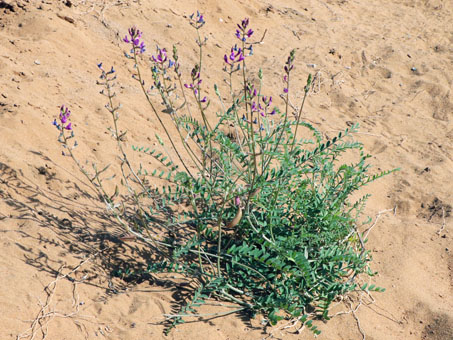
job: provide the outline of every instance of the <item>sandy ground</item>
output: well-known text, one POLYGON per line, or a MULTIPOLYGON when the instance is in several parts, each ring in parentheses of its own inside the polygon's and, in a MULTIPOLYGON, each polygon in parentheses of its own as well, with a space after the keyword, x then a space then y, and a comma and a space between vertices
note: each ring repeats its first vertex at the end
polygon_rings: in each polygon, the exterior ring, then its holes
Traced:
MULTIPOLYGON (((0 6, 0 339, 163 339, 162 314, 169 313, 185 293, 185 281, 163 276, 138 283, 128 283, 110 276, 111 271, 127 261, 132 264, 147 261, 147 250, 132 242, 114 242, 115 228, 70 159, 61 155, 61 148, 56 141, 57 132, 51 123, 62 103, 70 107, 79 147, 76 151, 80 157, 104 165, 115 162, 115 144, 106 130, 110 123, 109 113, 104 109, 105 98, 99 95, 97 62, 115 66, 119 79, 118 97, 122 104, 120 129, 129 130, 127 144, 156 145, 155 132, 162 134, 130 75, 131 65, 122 55, 126 48, 120 39, 134 23, 145 32, 143 37, 152 53, 154 45, 170 48, 173 43, 178 43, 186 78, 195 60, 194 34, 185 18, 199 8, 207 20, 204 32, 209 37, 205 60, 208 95, 213 95, 212 84, 222 84, 222 57, 234 42, 235 23, 248 16, 258 37, 267 31, 264 41, 255 51, 254 70, 262 66, 269 90, 281 89, 280 73, 285 59, 292 47, 297 49, 297 81, 302 85, 309 72, 318 75, 303 115, 327 135, 333 135, 354 121, 362 126, 355 138, 363 142, 376 171, 400 167, 401 171, 369 186, 364 192, 373 193, 365 213, 374 218, 383 211, 370 235, 369 247, 374 257, 373 269, 380 273, 372 281, 388 290, 383 294, 373 294, 374 304, 363 303, 355 313, 343 314, 319 326, 323 332, 319 339, 363 339, 418 339, 453 340, 453 220, 451 216, 453 164, 453 2, 449 0, 299 0, 164 1, 100 0, 70 1, 2 0, 0 6)), ((293 334, 294 329, 261 329, 259 316, 251 321, 236 315, 184 324, 172 332, 166 339, 311 339, 310 333, 293 334)), ((147 164, 148 160, 132 154, 132 161, 147 164)), ((347 305, 338 305, 332 312, 347 310, 347 305)), ((209 313, 217 309, 211 307, 204 310, 209 313)))

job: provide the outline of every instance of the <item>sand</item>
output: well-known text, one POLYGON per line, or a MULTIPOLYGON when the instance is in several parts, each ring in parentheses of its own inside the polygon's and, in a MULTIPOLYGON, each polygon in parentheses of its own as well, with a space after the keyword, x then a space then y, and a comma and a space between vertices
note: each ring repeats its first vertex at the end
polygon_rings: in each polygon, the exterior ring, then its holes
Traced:
MULTIPOLYGON (((112 242, 111 236, 118 232, 105 215, 105 211, 70 158, 62 156, 53 122, 62 104, 70 106, 79 147, 75 150, 82 160, 96 161, 100 166, 115 162, 116 147, 106 128, 111 124, 96 82, 99 74, 96 64, 102 61, 106 67, 114 66, 119 77, 118 98, 122 104, 120 128, 128 131, 126 145, 158 145, 154 133, 164 135, 130 76, 132 64, 122 56, 126 48, 121 39, 132 24, 143 30, 149 56, 157 45, 169 48, 177 42, 187 80, 195 58, 194 32, 188 28, 187 16, 198 9, 204 14, 207 22, 204 31, 208 39, 205 60, 207 94, 214 96, 212 85, 222 83, 222 58, 234 42, 235 24, 247 16, 258 37, 267 31, 263 44, 256 47, 252 71, 262 66, 268 91, 281 88, 281 72, 285 58, 293 47, 297 49, 296 78, 301 89, 309 72, 317 77, 303 116, 327 135, 332 136, 352 123, 360 123, 361 129, 355 138, 364 143, 375 171, 400 167, 400 171, 369 186, 362 192, 373 194, 364 213, 378 220, 371 233, 368 246, 374 257, 372 268, 378 272, 372 282, 387 289, 385 293, 373 293, 374 304, 363 303, 355 312, 337 316, 327 323, 318 322, 322 339, 363 339, 410 339, 453 340, 453 220, 451 216, 453 163, 453 3, 449 0, 351 0, 201 1, 140 1, 124 0, 72 1, 2 0, 0 6, 0 339, 148 339, 311 339, 309 332, 294 333, 294 329, 262 329, 260 315, 251 321, 238 315, 186 323, 164 337, 162 321, 186 292, 187 281, 166 276, 129 283, 109 275, 120 263, 143 263, 149 254, 136 242, 112 242)), ((131 153, 132 162, 148 164, 148 159, 131 153)), ((347 303, 334 307, 332 313, 348 310, 347 303)), ((204 312, 216 312, 216 307, 207 307, 204 312)))

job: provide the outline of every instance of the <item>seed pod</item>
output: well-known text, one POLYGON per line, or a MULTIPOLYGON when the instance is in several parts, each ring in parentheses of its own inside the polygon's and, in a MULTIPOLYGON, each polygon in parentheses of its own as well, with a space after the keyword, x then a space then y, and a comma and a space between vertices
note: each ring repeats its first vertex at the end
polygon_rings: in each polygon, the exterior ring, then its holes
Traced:
POLYGON ((229 228, 233 228, 237 225, 238 225, 242 217, 242 210, 239 206, 238 209, 238 210, 234 218, 228 223, 226 227, 229 228))

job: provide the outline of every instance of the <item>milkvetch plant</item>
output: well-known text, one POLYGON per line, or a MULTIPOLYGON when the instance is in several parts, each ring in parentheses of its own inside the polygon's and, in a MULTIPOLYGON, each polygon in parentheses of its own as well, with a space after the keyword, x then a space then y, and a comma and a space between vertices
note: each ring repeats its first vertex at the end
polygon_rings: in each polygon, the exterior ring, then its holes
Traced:
POLYGON ((106 109, 111 113, 113 125, 110 130, 118 145, 122 181, 131 199, 125 203, 118 194, 118 186, 113 194, 106 194, 102 177, 107 167, 100 171, 94 166, 91 174, 77 161, 70 141, 74 136, 67 108, 62 106, 58 120, 53 121, 60 132, 59 140, 69 156, 73 157, 117 221, 124 227, 126 234, 148 244, 153 250, 153 259, 146 268, 122 268, 122 275, 137 275, 141 273, 178 272, 190 278, 195 285, 192 296, 176 314, 167 315, 170 329, 196 313, 196 308, 214 299, 229 300, 238 306, 232 312, 262 313, 271 325, 284 318, 296 319, 317 334, 318 330, 311 320, 317 316, 328 320, 331 303, 348 292, 368 288, 357 284, 358 274, 373 275, 369 267, 371 256, 365 248, 366 241, 358 229, 360 215, 368 196, 352 201, 350 195, 365 185, 391 172, 387 171, 369 175, 368 156, 360 143, 352 140, 350 135, 357 130, 356 124, 326 141, 316 128, 303 120, 303 107, 312 85, 311 74, 302 90, 302 99, 297 111, 290 103, 290 96, 294 93, 292 80, 296 62, 295 50, 291 51, 283 65, 281 94, 263 93, 264 74, 261 70, 253 78, 247 66, 258 41, 247 17, 235 27, 236 42, 225 53, 222 63, 230 98, 224 101, 218 86, 214 86, 215 96, 208 96, 203 79, 203 48, 208 40, 201 35, 206 22, 199 12, 189 17, 189 22, 196 32, 196 43, 199 49, 198 61, 187 76, 183 74, 178 48, 157 47, 149 59, 152 78, 150 84, 142 77, 143 57, 146 49, 141 30, 131 27, 123 40, 128 46, 125 56, 134 66, 132 76, 141 88, 156 123, 162 127, 169 145, 157 134, 158 149, 134 145, 133 150, 151 157, 159 163, 159 169, 149 169, 142 165, 133 168, 125 150, 124 133, 120 133, 118 126, 120 106, 114 102, 115 70, 106 71, 99 63, 101 93, 107 97, 106 109), (347 152, 357 152, 357 161, 350 164, 343 164, 340 157, 347 152), (147 184, 155 176, 168 184, 157 188, 147 184), (221 110, 214 113, 210 104, 217 100, 221 110), (171 121, 177 134, 171 134, 167 126, 171 121), (160 97, 158 104, 152 95, 160 97), (282 105, 275 102, 280 96, 282 105))

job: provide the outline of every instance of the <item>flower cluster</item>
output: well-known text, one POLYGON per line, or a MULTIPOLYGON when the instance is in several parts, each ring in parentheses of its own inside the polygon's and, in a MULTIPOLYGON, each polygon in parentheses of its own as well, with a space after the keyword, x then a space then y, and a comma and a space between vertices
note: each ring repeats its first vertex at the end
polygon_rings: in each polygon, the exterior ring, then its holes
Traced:
POLYGON ((132 48, 130 53, 138 53, 136 54, 144 53, 146 49, 145 50, 145 45, 143 41, 140 41, 141 35, 142 37, 142 32, 139 30, 134 26, 134 27, 129 28, 128 33, 129 33, 129 37, 126 35, 122 40, 126 43, 130 43, 132 44, 132 48))
POLYGON ((54 119, 53 124, 57 129, 61 131, 66 130, 72 130, 72 124, 69 120, 69 117, 71 113, 69 109, 63 105, 60 108, 59 121, 58 123, 56 119, 54 119))
POLYGON ((254 85, 249 83, 248 85, 247 83, 247 96, 250 101, 251 101, 251 112, 255 112, 259 113, 262 117, 265 117, 267 113, 271 114, 272 115, 276 113, 276 111, 274 108, 272 111, 268 112, 272 103, 272 96, 266 97, 268 96, 264 96, 258 95, 257 90, 254 85), (253 100, 258 96, 258 100, 253 100), (261 97, 261 103, 260 101, 259 97, 260 99, 261 97))
POLYGON ((269 112, 268 111, 270 106, 272 102, 272 97, 270 96, 271 97, 263 96, 265 97, 261 97, 262 104, 258 99, 258 102, 254 101, 252 102, 251 107, 251 111, 254 112, 259 112, 259 114, 263 117, 265 117, 267 113, 271 114, 269 115, 274 115, 276 113, 275 109, 269 112))
MULTIPOLYGON (((71 113, 69 109, 63 105, 60 107, 60 111, 58 119, 54 119, 53 124, 60 132, 60 136, 59 134, 58 140, 63 146, 63 147, 71 152, 71 150, 78 146, 77 140, 76 142, 75 140, 73 146, 69 146, 68 141, 74 137, 74 132, 72 127, 72 123, 68 120, 71 113), (68 135, 65 134, 65 131, 70 131, 70 134, 68 135)), ((62 151, 62 156, 69 156, 64 151, 62 151)))
POLYGON ((174 67, 174 71, 178 78, 181 77, 180 64, 178 60, 179 59, 178 52, 176 45, 173 45, 173 56, 174 62, 173 66, 170 60, 169 63, 169 67, 175 66, 174 67))
MULTIPOLYGON (((195 96, 198 96, 200 85, 202 81, 199 70, 199 66, 195 65, 191 72, 192 83, 188 84, 184 84, 185 87, 189 89, 193 89, 195 96)), ((204 97, 199 101, 204 104, 207 100, 207 99, 208 98, 204 97)))
POLYGON ((235 46, 231 48, 231 52, 229 56, 228 57, 225 53, 224 58, 224 62, 231 66, 232 66, 236 63, 238 63, 244 60, 245 58, 242 49, 237 47, 237 45, 235 45, 235 46))
POLYGON ((253 44, 245 44, 246 40, 252 36, 254 32, 251 28, 248 28, 249 22, 249 18, 244 18, 239 25, 238 23, 235 35, 238 39, 242 41, 242 48, 236 45, 232 47, 229 55, 225 54, 224 57, 224 62, 230 66, 232 72, 234 64, 238 64, 237 69, 238 71, 240 68, 240 62, 244 60, 246 56, 250 56, 253 55, 253 44), (245 53, 246 50, 249 50, 248 54, 245 53))
POLYGON ((197 14, 195 18, 194 19, 195 14, 193 12, 193 14, 189 16, 190 20, 190 26, 191 24, 194 28, 199 29, 204 26, 205 22, 204 17, 198 10, 197 13, 197 14))
POLYGON ((295 52, 294 48, 290 53, 284 67, 285 74, 283 78, 283 80, 285 84, 285 86, 283 90, 284 93, 288 93, 289 91, 289 75, 291 71, 292 71, 294 67, 295 52))
POLYGON ((106 79, 107 76, 116 72, 112 65, 110 71, 106 72, 103 67, 103 63, 101 61, 97 66, 102 72, 100 79, 106 79))
POLYGON ((249 19, 248 18, 244 18, 246 19, 242 20, 241 24, 237 24, 238 29, 236 29, 236 31, 235 36, 240 40, 244 42, 245 42, 247 38, 249 38, 253 35, 254 31, 251 29, 247 29, 249 23, 249 19))
MULTIPOLYGON (((159 64, 163 64, 167 61, 168 57, 167 56, 167 52, 165 48, 161 49, 158 46, 157 49, 157 56, 152 55, 152 57, 151 57, 154 62, 159 64)), ((173 62, 170 59, 169 62, 169 67, 171 67, 173 62)))

